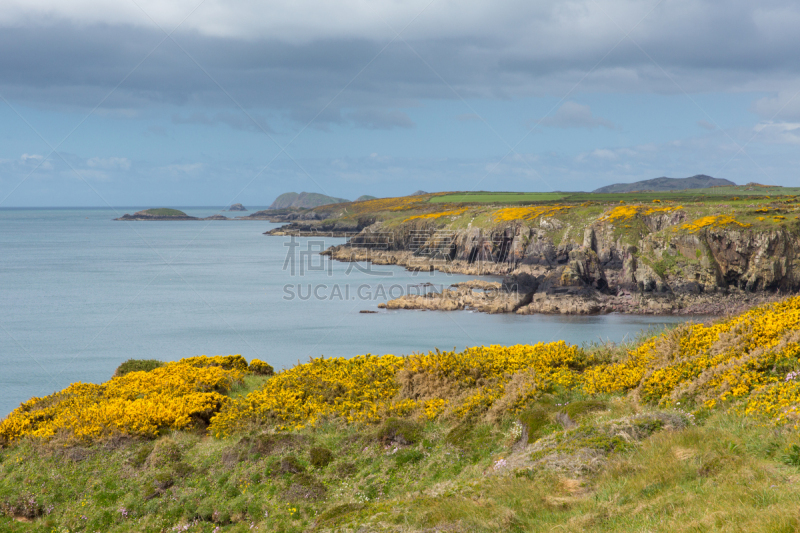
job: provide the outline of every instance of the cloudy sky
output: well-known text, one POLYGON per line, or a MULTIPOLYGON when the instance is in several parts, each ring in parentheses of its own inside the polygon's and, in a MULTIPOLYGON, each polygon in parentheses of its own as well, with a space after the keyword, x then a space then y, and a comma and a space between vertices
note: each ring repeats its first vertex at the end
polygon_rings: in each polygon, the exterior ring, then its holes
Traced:
POLYGON ((313 191, 340 197, 404 195, 417 190, 590 190, 609 183, 704 173, 742 183, 800 185, 800 4, 791 1, 609 0, 542 1, 362 0, 3 0, 0 13, 0 206, 88 206, 269 204, 282 191, 313 191))

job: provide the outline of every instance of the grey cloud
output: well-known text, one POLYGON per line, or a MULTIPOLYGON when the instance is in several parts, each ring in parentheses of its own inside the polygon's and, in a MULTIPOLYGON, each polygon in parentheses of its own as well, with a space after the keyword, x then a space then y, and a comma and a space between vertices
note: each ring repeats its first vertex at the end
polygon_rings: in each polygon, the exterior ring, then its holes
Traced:
POLYGON ((716 129, 716 125, 712 123, 705 120, 699 120, 698 122, 697 120, 697 125, 702 128, 708 130, 712 130, 716 129))
POLYGON ((800 123, 782 122, 768 122, 758 124, 755 128, 755 133, 758 137, 760 142, 774 144, 800 145, 800 123))
POLYGON ((539 120, 532 121, 528 124, 532 127, 538 123, 544 126, 560 128, 587 128, 604 127, 610 129, 615 129, 616 127, 613 123, 603 118, 594 116, 589 106, 576 103, 577 102, 566 102, 551 116, 545 117, 539 120))
MULTIPOLYGON (((443 5, 419 16, 398 41, 387 44, 394 35, 366 14, 320 22, 324 6, 310 18, 295 7, 293 26, 299 38, 258 38, 278 34, 258 30, 258 24, 273 24, 237 15, 236 4, 215 6, 223 11, 217 21, 201 8, 173 37, 213 76, 213 80, 170 40, 154 27, 131 27, 122 15, 105 15, 73 6, 78 24, 54 17, 39 25, 13 17, 10 9, 0 8, 0 49, 14 51, 0 55, 0 92, 8 98, 44 108, 90 109, 105 98, 101 111, 125 113, 157 112, 167 106, 208 106, 236 111, 236 106, 216 84, 215 79, 245 108, 283 114, 303 126, 324 109, 312 125, 318 127, 355 120, 345 114, 405 109, 423 100, 470 98, 502 99, 596 91, 649 92, 783 90, 800 77, 800 38, 795 22, 800 21, 800 4, 787 0, 668 3, 654 5, 607 0, 580 0, 574 9, 565 10, 561 2, 550 0, 538 2, 474 3, 467 9, 443 5), (131 70, 155 48, 148 58, 131 74, 131 70), (440 81, 439 74, 458 94, 440 81), (464 11, 454 18, 452 9, 464 11), (424 64, 408 44, 429 64, 424 64)), ((376 11, 399 29, 412 8, 388 3, 377 6, 376 11)), ((763 117, 775 106, 766 100, 754 106, 763 117)), ((359 123, 372 128, 383 121, 368 118, 359 123)), ((404 122, 395 116, 395 128, 404 122)))
POLYGON ((264 118, 251 112, 246 113, 240 110, 237 112, 218 112, 215 114, 208 114, 201 112, 195 112, 185 116, 176 113, 172 115, 172 122, 175 124, 198 124, 212 126, 219 124, 225 124, 234 129, 246 131, 276 133, 264 118))
POLYGON ((369 129, 383 130, 387 130, 395 128, 412 128, 416 125, 406 113, 396 110, 366 109, 361 109, 347 113, 346 117, 351 120, 357 126, 369 129))
POLYGON ((770 121, 775 120, 800 120, 800 90, 793 88, 794 89, 780 91, 777 95, 759 99, 753 103, 751 110, 757 114, 763 119, 770 121))

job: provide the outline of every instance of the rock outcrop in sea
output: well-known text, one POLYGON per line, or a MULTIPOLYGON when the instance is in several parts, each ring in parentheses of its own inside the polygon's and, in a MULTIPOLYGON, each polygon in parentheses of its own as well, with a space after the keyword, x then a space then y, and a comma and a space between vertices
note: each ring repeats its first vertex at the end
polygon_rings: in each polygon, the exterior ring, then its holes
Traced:
POLYGON ((154 221, 177 220, 201 220, 201 218, 189 216, 182 211, 169 208, 155 208, 136 212, 132 215, 126 214, 114 220, 123 221, 154 221))

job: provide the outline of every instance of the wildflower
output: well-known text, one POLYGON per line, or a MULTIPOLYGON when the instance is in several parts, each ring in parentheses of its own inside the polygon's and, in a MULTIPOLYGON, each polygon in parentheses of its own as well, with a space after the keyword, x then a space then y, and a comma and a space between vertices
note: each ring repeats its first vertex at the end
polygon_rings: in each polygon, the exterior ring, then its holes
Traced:
POLYGON ((495 462, 493 466, 493 471, 498 471, 508 466, 508 462, 505 458, 501 458, 495 462))

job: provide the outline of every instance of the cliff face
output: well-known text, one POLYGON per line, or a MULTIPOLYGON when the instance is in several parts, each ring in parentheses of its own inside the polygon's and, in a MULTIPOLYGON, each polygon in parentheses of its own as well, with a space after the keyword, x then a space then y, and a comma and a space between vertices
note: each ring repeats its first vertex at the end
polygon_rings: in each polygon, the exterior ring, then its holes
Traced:
MULTIPOLYGON (((332 248, 327 254, 338 260, 371 260, 377 263, 402 265, 415 270, 435 269, 467 274, 491 274, 504 276, 503 286, 506 294, 495 298, 511 298, 512 304, 497 301, 494 307, 519 313, 536 312, 596 313, 613 311, 632 312, 678 312, 695 313, 728 311, 740 304, 769 299, 776 293, 794 292, 800 289, 800 233, 797 228, 788 226, 768 231, 758 231, 736 226, 708 226, 686 231, 686 215, 680 210, 613 223, 599 218, 584 227, 552 217, 542 217, 532 222, 515 222, 491 228, 444 229, 429 221, 411 221, 391 227, 377 223, 366 227, 346 245, 332 248)), ((485 301, 470 302, 471 295, 462 290, 452 294, 405 297, 394 303, 396 307, 431 308, 431 300, 442 300, 441 308, 453 308, 453 302, 443 303, 458 293, 461 303, 456 308, 488 306, 485 301)))

